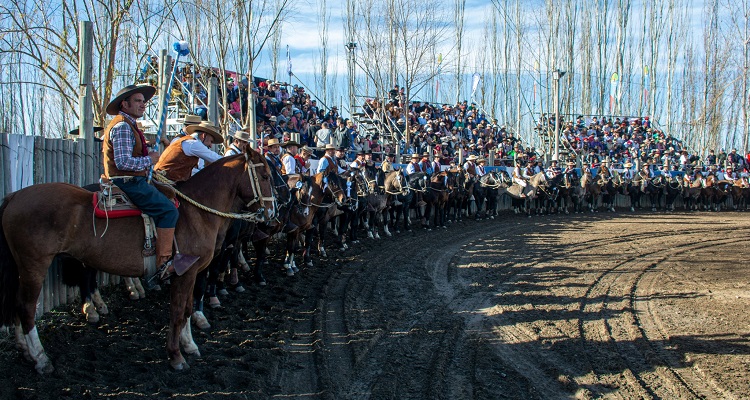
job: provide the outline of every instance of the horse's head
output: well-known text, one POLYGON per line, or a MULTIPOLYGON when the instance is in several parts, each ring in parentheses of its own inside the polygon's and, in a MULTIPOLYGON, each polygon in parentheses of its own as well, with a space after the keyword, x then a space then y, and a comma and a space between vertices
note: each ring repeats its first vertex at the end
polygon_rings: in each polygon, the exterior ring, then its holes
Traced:
POLYGON ((289 185, 297 202, 297 206, 299 209, 301 214, 305 216, 309 215, 309 208, 311 204, 312 192, 312 181, 311 177, 302 175, 296 175, 289 179, 289 185))
POLYGON ((324 194, 331 196, 332 200, 339 206, 343 206, 347 199, 346 188, 346 184, 345 180, 335 173, 329 173, 323 172, 323 188, 324 194))
POLYGON ((262 221, 269 221, 276 218, 278 210, 276 199, 274 195, 271 170, 264 157, 259 153, 248 146, 244 155, 248 181, 243 180, 239 187, 239 191, 238 195, 245 204, 245 208, 252 212, 256 212, 262 215, 262 221))

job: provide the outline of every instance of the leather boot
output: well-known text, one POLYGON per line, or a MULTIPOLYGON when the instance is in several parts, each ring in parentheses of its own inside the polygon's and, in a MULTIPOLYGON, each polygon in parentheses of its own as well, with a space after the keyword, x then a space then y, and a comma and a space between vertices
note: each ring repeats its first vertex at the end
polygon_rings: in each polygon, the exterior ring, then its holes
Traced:
POLYGON ((172 256, 173 243, 175 228, 157 228, 157 232, 156 249, 157 260, 156 264, 158 268, 168 261, 172 256))

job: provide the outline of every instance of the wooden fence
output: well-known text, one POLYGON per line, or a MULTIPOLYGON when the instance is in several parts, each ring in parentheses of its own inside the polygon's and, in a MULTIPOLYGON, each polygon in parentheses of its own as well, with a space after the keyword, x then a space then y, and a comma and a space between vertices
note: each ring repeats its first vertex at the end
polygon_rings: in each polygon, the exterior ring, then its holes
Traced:
MULTIPOLYGON (((101 162, 101 144, 95 141, 93 154, 85 154, 83 140, 55 139, 6 134, 0 134, 0 165, 3 169, 0 173, 0 193, 3 199, 7 194, 32 184, 60 182, 70 183, 81 186, 97 182, 103 170, 101 162)), ((59 266, 54 263, 48 273, 37 306, 37 317, 60 305, 75 301, 80 296, 77 288, 68 287, 62 283, 59 266)), ((120 277, 101 273, 99 279, 101 286, 120 282, 120 277)))

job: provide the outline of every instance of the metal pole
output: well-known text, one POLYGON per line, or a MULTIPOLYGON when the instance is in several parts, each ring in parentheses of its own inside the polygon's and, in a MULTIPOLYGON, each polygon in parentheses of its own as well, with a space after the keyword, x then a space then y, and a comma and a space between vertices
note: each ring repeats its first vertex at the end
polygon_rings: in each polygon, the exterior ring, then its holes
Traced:
POLYGON ((348 61, 349 65, 349 108, 350 118, 354 114, 355 110, 355 75, 356 71, 355 58, 355 50, 358 44, 351 42, 347 43, 346 47, 349 53, 349 57, 348 61))
POLYGON ((555 106, 555 121, 554 134, 555 138, 554 145, 554 152, 552 160, 559 161, 559 144, 560 140, 559 129, 560 124, 559 105, 559 87, 560 71, 556 69, 553 73, 553 77, 555 94, 554 102, 555 106))
POLYGON ((84 154, 84 170, 82 178, 85 184, 94 183, 95 171, 99 169, 94 165, 93 124, 92 72, 93 36, 93 23, 90 21, 80 21, 79 25, 80 37, 79 47, 81 50, 79 54, 79 139, 83 141, 84 154))
POLYGON ((218 77, 211 77, 209 81, 208 106, 208 118, 209 122, 215 126, 219 126, 218 118, 219 114, 218 105, 219 107, 218 98, 218 77))

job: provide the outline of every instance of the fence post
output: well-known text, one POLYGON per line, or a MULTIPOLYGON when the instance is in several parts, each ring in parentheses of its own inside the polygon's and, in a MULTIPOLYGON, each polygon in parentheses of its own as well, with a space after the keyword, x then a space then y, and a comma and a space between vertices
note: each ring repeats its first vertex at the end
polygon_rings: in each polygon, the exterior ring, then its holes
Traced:
POLYGON ((88 156, 93 154, 93 112, 92 79, 93 37, 93 23, 90 21, 80 21, 79 25, 80 37, 79 48, 81 49, 79 55, 79 137, 83 144, 84 163, 82 164, 84 171, 83 179, 88 180, 94 168, 93 159, 88 156))
POLYGON ((208 105, 208 118, 209 122, 215 126, 219 126, 219 110, 218 87, 218 77, 211 77, 209 82, 208 105))

